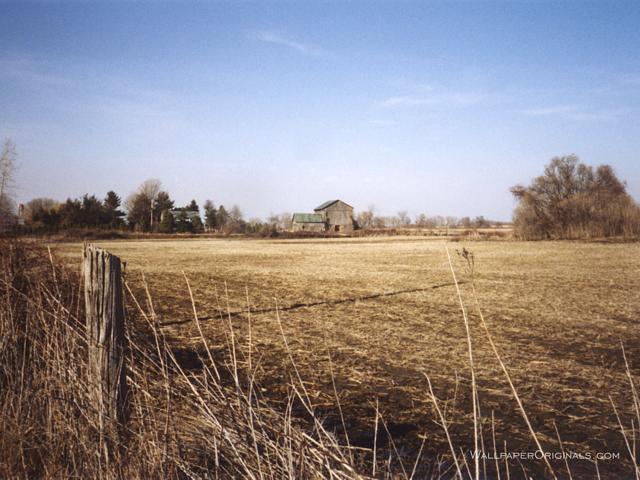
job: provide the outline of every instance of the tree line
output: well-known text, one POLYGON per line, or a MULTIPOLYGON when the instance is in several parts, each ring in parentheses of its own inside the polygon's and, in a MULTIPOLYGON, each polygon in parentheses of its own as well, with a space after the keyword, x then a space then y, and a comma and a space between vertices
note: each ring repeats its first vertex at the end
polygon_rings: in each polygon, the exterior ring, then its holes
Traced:
POLYGON ((420 213, 412 219, 409 215, 407 211, 399 211, 396 215, 386 216, 377 214, 375 206, 369 206, 367 209, 360 212, 356 216, 356 222, 360 228, 366 229, 387 228, 418 228, 433 229, 446 227, 455 228, 464 228, 468 229, 477 228, 485 228, 500 225, 504 223, 499 221, 489 220, 482 216, 477 216, 474 218, 467 216, 459 218, 452 216, 429 216, 424 213, 420 213))
POLYGON ((176 206, 175 202, 157 179, 149 179, 142 183, 137 190, 129 195, 123 203, 120 196, 115 191, 109 191, 103 200, 89 194, 77 199, 68 199, 63 203, 47 198, 34 198, 25 205, 21 217, 27 230, 34 231, 53 231, 77 228, 126 229, 138 232, 177 233, 200 233, 204 231, 230 233, 251 233, 264 226, 258 221, 245 221, 241 210, 236 204, 227 210, 223 205, 216 207, 212 201, 208 200, 203 204, 203 216, 195 199, 183 207, 176 206))
MULTIPOLYGON (((0 232, 6 232, 17 228, 18 232, 48 232, 78 228, 127 229, 139 232, 180 233, 220 232, 225 234, 244 233, 258 233, 265 236, 291 228, 292 214, 287 212, 270 216, 265 223, 259 219, 245 220, 237 204, 228 209, 221 205, 216 207, 210 199, 204 203, 202 211, 195 200, 179 208, 158 179, 147 179, 123 201, 115 191, 109 191, 103 199, 87 194, 79 198, 59 202, 49 198, 35 198, 30 201, 16 214, 13 194, 16 150, 12 140, 6 139, 0 153, 0 232)), ((640 238, 640 207, 627 191, 626 183, 617 177, 612 167, 608 165, 590 166, 580 162, 576 155, 553 158, 540 175, 527 186, 517 185, 510 189, 517 203, 513 216, 514 235, 519 238, 532 240, 623 236, 640 238)), ((357 228, 367 229, 402 228, 432 228, 453 227, 470 229, 495 226, 501 223, 487 220, 481 216, 473 218, 418 215, 412 219, 405 210, 391 216, 377 215, 375 207, 371 206, 357 214, 355 221, 357 228)))

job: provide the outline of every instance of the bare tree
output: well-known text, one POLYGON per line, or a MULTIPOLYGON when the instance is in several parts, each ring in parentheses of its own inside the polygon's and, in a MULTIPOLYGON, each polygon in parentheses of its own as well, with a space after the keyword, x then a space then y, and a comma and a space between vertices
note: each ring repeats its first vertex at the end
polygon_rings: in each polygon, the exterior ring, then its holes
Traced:
POLYGON ((144 181, 138 188, 138 192, 144 194, 147 198, 152 199, 156 199, 156 198, 161 190, 162 186, 161 181, 157 179, 152 178, 144 181))
POLYGON ((0 160, 0 228, 4 230, 15 220, 14 209, 14 202, 12 197, 13 179, 15 171, 15 164, 16 154, 15 145, 8 137, 4 143, 0 160))
POLYGON ((372 227, 375 215, 375 205, 369 205, 366 210, 363 211, 358 214, 356 220, 360 228, 368 228, 372 227))
POLYGON ((279 228, 283 230, 290 230, 292 226, 292 218, 293 216, 291 212, 283 212, 279 215, 278 228, 279 228))
POLYGON ((376 228, 384 228, 390 226, 391 224, 389 217, 374 216, 372 223, 372 225, 376 228))
POLYGON ((140 185, 139 189, 139 193, 143 195, 149 199, 150 205, 150 227, 152 231, 154 226, 155 205, 158 195, 161 190, 161 184, 160 180, 152 178, 146 180, 140 185))
POLYGON ((516 185, 510 190, 518 202, 514 215, 515 235, 527 239, 598 237, 625 235, 640 236, 640 207, 627 192, 625 183, 616 176, 612 168, 607 165, 601 165, 595 168, 581 163, 576 155, 554 157, 544 169, 543 174, 533 179, 529 186, 516 185))
POLYGON ((271 225, 278 230, 290 230, 292 223, 292 214, 289 212, 285 212, 278 214, 272 214, 267 218, 267 223, 271 225))
POLYGON ((232 223, 238 223, 242 221, 243 219, 243 214, 239 206, 234 204, 229 212, 229 218, 232 223))
POLYGON ((420 214, 415 217, 415 223, 417 227, 423 228, 427 228, 431 226, 430 224, 434 222, 430 222, 429 218, 423 213, 420 214))
POLYGON ((411 224, 411 220, 406 210, 402 210, 404 211, 399 211, 397 214, 398 222, 399 226, 407 226, 411 224))
POLYGON ((125 203, 129 224, 138 230, 145 231, 153 230, 153 222, 155 214, 154 210, 155 204, 162 187, 160 180, 156 179, 147 179, 139 186, 137 191, 129 195, 125 203))
POLYGON ((32 223, 38 220, 38 217, 44 214, 52 211, 60 203, 55 200, 50 198, 39 197, 41 198, 35 198, 31 200, 25 205, 24 214, 24 219, 26 223, 32 223))

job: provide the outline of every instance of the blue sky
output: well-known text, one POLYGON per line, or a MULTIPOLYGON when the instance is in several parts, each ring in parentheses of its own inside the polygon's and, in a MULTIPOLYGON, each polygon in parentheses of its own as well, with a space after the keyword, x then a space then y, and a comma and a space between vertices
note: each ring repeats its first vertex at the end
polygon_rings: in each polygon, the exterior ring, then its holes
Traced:
POLYGON ((574 153, 588 164, 611 163, 636 199, 640 198, 640 2, 324 2, 200 3, 178 2, 140 2, 0 2, 0 136, 13 138, 18 151, 17 197, 21 202, 40 195, 60 199, 115 189, 124 198, 148 177, 159 178, 179 204, 210 198, 217 204, 239 204, 248 218, 286 211, 308 211, 328 198, 340 198, 360 209, 374 204, 380 213, 408 212, 509 219, 514 205, 507 188, 533 178, 553 156, 574 153))

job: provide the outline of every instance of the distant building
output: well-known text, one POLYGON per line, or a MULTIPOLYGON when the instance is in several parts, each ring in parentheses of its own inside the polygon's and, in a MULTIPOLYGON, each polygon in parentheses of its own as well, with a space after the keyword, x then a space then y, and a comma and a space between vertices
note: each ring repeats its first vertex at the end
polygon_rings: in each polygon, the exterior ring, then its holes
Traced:
POLYGON ((17 222, 19 226, 24 226, 25 224, 25 205, 21 202, 18 207, 18 215, 17 222))
POLYGON ((182 209, 173 209, 167 211, 173 216, 174 220, 179 218, 184 213, 186 222, 191 223, 193 222, 194 217, 199 216, 199 212, 190 210, 182 209))
POLYGON ((292 231, 304 231, 323 232, 326 230, 324 218, 321 214, 301 213, 294 213, 292 220, 292 231))
POLYGON ((305 231, 324 232, 326 231, 344 233, 352 233, 354 224, 353 207, 340 200, 331 200, 324 203, 314 209, 314 213, 294 213, 292 220, 292 231, 305 231))

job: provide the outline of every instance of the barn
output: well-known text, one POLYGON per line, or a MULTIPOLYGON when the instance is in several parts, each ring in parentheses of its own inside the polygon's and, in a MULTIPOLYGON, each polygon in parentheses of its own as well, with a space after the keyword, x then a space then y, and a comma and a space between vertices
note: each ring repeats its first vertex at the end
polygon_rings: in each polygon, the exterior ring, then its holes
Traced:
POLYGON ((326 231, 344 233, 352 233, 354 224, 353 207, 340 200, 331 200, 323 203, 314 209, 314 213, 297 213, 293 215, 292 222, 292 231, 326 231))
POLYGON ((323 218, 321 214, 298 213, 294 213, 292 220, 292 231, 296 232, 301 231, 324 232, 326 228, 325 227, 325 223, 323 218))

